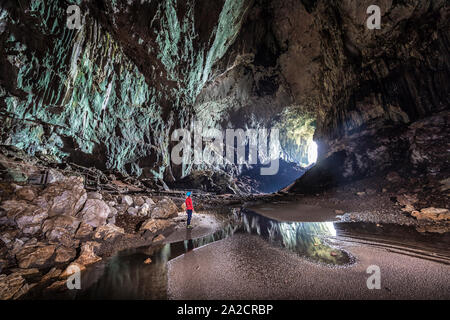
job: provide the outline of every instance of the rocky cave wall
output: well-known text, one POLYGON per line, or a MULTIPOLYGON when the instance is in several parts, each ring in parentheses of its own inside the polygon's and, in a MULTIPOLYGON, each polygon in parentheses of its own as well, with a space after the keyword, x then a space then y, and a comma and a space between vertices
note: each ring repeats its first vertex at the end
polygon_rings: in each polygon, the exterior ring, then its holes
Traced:
POLYGON ((23 0, 2 3, 0 15, 0 101, 2 122, 1 143, 14 146, 33 154, 57 161, 65 160, 102 169, 113 169, 124 173, 170 179, 169 139, 173 128, 183 127, 191 120, 193 100, 208 77, 212 65, 221 57, 237 35, 251 1, 141 1, 137 3, 126 1, 95 1, 23 0), (72 4, 79 4, 83 17, 82 27, 79 31, 66 28, 67 7, 72 4))
POLYGON ((212 121, 233 127, 247 124, 285 128, 282 136, 284 157, 299 163, 307 156, 308 145, 314 139, 319 146, 319 163, 302 177, 290 190, 297 192, 314 191, 355 179, 373 176, 400 167, 448 176, 448 139, 449 135, 448 110, 450 102, 449 69, 449 7, 446 1, 262 1, 256 1, 238 38, 225 57, 216 65, 214 81, 205 86, 197 101, 198 112, 219 110, 212 121), (372 3, 381 6, 381 30, 370 30, 366 27, 367 9, 372 3))
POLYGON ((388 170, 402 168, 447 176, 449 172, 448 159, 450 87, 449 22, 449 6, 447 1, 376 1, 382 12, 382 25, 380 30, 370 30, 364 26, 368 16, 363 8, 367 8, 374 1, 343 1, 333 2, 315 1, 312 12, 320 29, 322 66, 319 79, 322 89, 317 102, 317 128, 315 136, 319 145, 319 158, 321 163, 302 178, 292 190, 305 191, 314 186, 321 188, 325 185, 333 185, 357 178, 377 175, 388 170))

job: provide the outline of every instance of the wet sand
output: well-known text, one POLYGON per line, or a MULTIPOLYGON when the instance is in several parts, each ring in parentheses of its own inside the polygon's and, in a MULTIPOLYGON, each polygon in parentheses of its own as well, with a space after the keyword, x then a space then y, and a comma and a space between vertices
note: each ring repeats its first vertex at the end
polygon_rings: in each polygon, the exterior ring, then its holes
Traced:
POLYGON ((168 291, 170 299, 347 299, 450 299, 450 266, 401 254, 390 252, 385 249, 362 245, 346 244, 342 247, 356 257, 356 264, 344 267, 332 267, 311 262, 289 251, 276 248, 257 236, 244 234, 237 234, 231 237, 197 249, 170 261, 168 265, 168 291), (370 275, 365 272, 370 265, 378 265, 381 270, 381 290, 368 290, 366 283, 370 275))

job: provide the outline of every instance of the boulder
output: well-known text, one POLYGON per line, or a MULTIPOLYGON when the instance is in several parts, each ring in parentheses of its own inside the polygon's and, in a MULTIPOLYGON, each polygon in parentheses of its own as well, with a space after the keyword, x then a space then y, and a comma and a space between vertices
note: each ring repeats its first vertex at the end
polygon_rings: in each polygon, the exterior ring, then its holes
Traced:
POLYGON ((26 284, 25 279, 19 274, 13 273, 7 276, 4 274, 0 274, 0 300, 7 300, 14 299, 18 295, 20 296, 24 294, 20 291, 26 284))
POLYGON ((0 233, 0 240, 4 242, 7 245, 15 240, 19 232, 19 231, 15 229, 16 230, 6 230, 0 233))
POLYGON ((116 224, 116 217, 114 216, 115 217, 108 218, 107 223, 108 224, 116 224))
POLYGON ((127 205, 127 206, 131 206, 133 205, 133 201, 132 197, 128 195, 124 195, 123 197, 122 195, 121 203, 127 205))
POLYGON ((108 205, 102 200, 94 199, 88 199, 85 204, 83 208, 77 216, 83 221, 93 227, 98 227, 105 224, 107 219, 110 214, 110 209, 108 205))
POLYGON ((76 255, 76 249, 68 247, 62 246, 61 246, 56 249, 55 263, 65 263, 70 261, 74 259, 76 255))
POLYGON ((428 208, 425 208, 420 211, 413 211, 411 215, 415 217, 419 220, 429 220, 437 222, 441 222, 445 221, 450 220, 450 212, 448 209, 442 208, 437 208, 432 207, 428 208))
POLYGON ((116 205, 115 208, 118 212, 119 215, 122 215, 126 213, 128 208, 128 205, 124 204, 118 204, 120 205, 116 205))
POLYGON ((49 169, 48 168, 47 173, 46 183, 50 184, 52 183, 65 181, 67 179, 60 171, 53 169, 49 169))
POLYGON ((136 216, 138 214, 139 208, 131 207, 129 208, 128 208, 127 212, 129 215, 136 216))
POLYGON ((146 203, 151 206, 155 204, 155 202, 149 197, 143 196, 143 198, 145 202, 146 203))
POLYGON ((25 242, 21 239, 15 239, 8 245, 9 253, 12 255, 14 255, 18 253, 23 246, 25 242))
POLYGON ((109 218, 115 217, 118 213, 118 210, 115 208, 110 206, 110 213, 108 217, 109 218))
POLYGON ((34 200, 36 196, 36 192, 35 192, 33 187, 29 186, 25 186, 17 190, 16 193, 17 198, 21 200, 32 201, 34 200))
POLYGON ((58 278, 61 274, 62 272, 63 271, 55 267, 53 267, 50 271, 41 278, 40 283, 45 283, 45 282, 58 278))
POLYGON ((90 236, 93 231, 93 227, 90 225, 82 221, 77 231, 76 232, 75 237, 79 239, 82 239, 90 236))
POLYGON ((72 216, 60 215, 48 219, 44 221, 42 229, 45 235, 48 240, 58 242, 68 247, 74 247, 78 246, 79 241, 74 239, 74 235, 76 231, 80 224, 80 220, 72 216))
POLYGON ((32 204, 30 204, 23 200, 9 200, 2 202, 1 207, 6 213, 8 220, 13 221, 21 231, 27 234, 33 234, 39 231, 42 221, 48 217, 48 213, 46 209, 32 204))
POLYGON ((153 234, 160 233, 164 230, 174 225, 173 224, 170 220, 160 219, 153 219, 153 218, 148 220, 143 223, 140 229, 141 232, 149 231, 153 234))
POLYGON ((61 216, 57 216, 46 219, 43 224, 42 227, 43 232, 46 233, 52 230, 57 229, 63 229, 67 231, 71 234, 75 234, 75 233, 79 226, 81 222, 80 220, 74 217, 65 215, 59 215, 61 216))
POLYGON ((75 263, 85 266, 95 263, 101 260, 101 257, 100 257, 95 254, 95 250, 97 250, 100 246, 101 245, 97 242, 91 241, 84 243, 81 248, 81 252, 79 257, 76 259, 75 263))
POLYGON ((142 206, 138 209, 137 215, 141 217, 150 217, 151 215, 151 206, 148 204, 144 202, 142 206))
POLYGON ((103 200, 103 195, 98 192, 88 192, 87 195, 87 199, 94 199, 103 200))
POLYGON ((84 189, 83 178, 79 177, 71 177, 64 180, 49 185, 42 193, 42 194, 32 202, 42 208, 48 208, 48 212, 49 216, 54 216, 63 214, 66 215, 76 215, 83 206, 87 198, 86 190, 84 189))
POLYGON ((25 278, 26 279, 33 278, 40 275, 40 271, 36 268, 25 269, 15 268, 10 270, 11 272, 21 276, 25 278))
POLYGON ((94 235, 94 239, 99 240, 111 241, 115 239, 117 237, 124 234, 125 233, 124 229, 111 224, 107 224, 107 225, 97 228, 94 235))
POLYGON ((17 261, 20 268, 42 268, 48 266, 50 262, 50 259, 53 255, 56 249, 56 245, 48 245, 40 242, 36 243, 32 241, 24 245, 21 249, 16 255, 17 261))
POLYGON ((135 198, 134 196, 134 203, 135 205, 140 207, 141 206, 145 203, 145 202, 144 198, 140 196, 136 196, 135 198))
POLYGON ((161 242, 165 240, 166 239, 164 235, 160 234, 154 238, 153 241, 154 243, 159 242, 161 242))
POLYGON ((178 215, 178 208, 174 202, 171 199, 167 198, 163 198, 156 204, 152 211, 151 216, 156 219, 167 219, 175 217, 178 215))

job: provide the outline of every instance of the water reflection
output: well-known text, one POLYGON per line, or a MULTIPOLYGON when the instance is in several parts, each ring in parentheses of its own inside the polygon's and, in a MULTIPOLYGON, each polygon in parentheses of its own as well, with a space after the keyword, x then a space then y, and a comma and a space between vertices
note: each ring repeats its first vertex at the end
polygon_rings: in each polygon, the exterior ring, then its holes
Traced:
POLYGON ((168 280, 167 261, 200 247, 231 236, 236 233, 248 233, 257 235, 268 241, 273 245, 285 248, 315 261, 331 264, 343 264, 348 263, 350 259, 346 253, 330 246, 325 239, 337 235, 333 223, 316 223, 282 222, 273 220, 249 211, 243 211, 233 208, 228 223, 215 233, 201 238, 192 239, 190 230, 186 231, 186 240, 162 245, 158 247, 151 246, 124 251, 105 261, 88 268, 82 275, 82 290, 66 292, 66 296, 59 295, 58 298, 77 299, 167 299, 167 286, 168 280), (149 258, 153 261, 149 264, 145 264, 144 261, 149 258))
POLYGON ((247 233, 257 234, 275 245, 283 247, 300 255, 322 263, 342 265, 350 262, 350 258, 346 252, 330 246, 327 242, 330 237, 336 236, 336 230, 333 223, 329 222, 304 223, 300 222, 279 222, 248 211, 242 213, 243 228, 247 233))

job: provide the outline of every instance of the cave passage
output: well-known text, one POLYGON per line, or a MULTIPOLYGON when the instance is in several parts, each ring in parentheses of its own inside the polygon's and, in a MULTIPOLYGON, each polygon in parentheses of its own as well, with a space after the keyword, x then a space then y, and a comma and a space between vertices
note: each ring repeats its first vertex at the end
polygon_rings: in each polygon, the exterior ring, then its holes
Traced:
POLYGON ((367 1, 291 0, 19 0, 1 0, 0 13, 0 300, 70 299, 77 300, 120 299, 177 300, 292 300, 285 310, 296 307, 295 300, 397 300, 450 299, 450 4, 449 0, 367 1))

